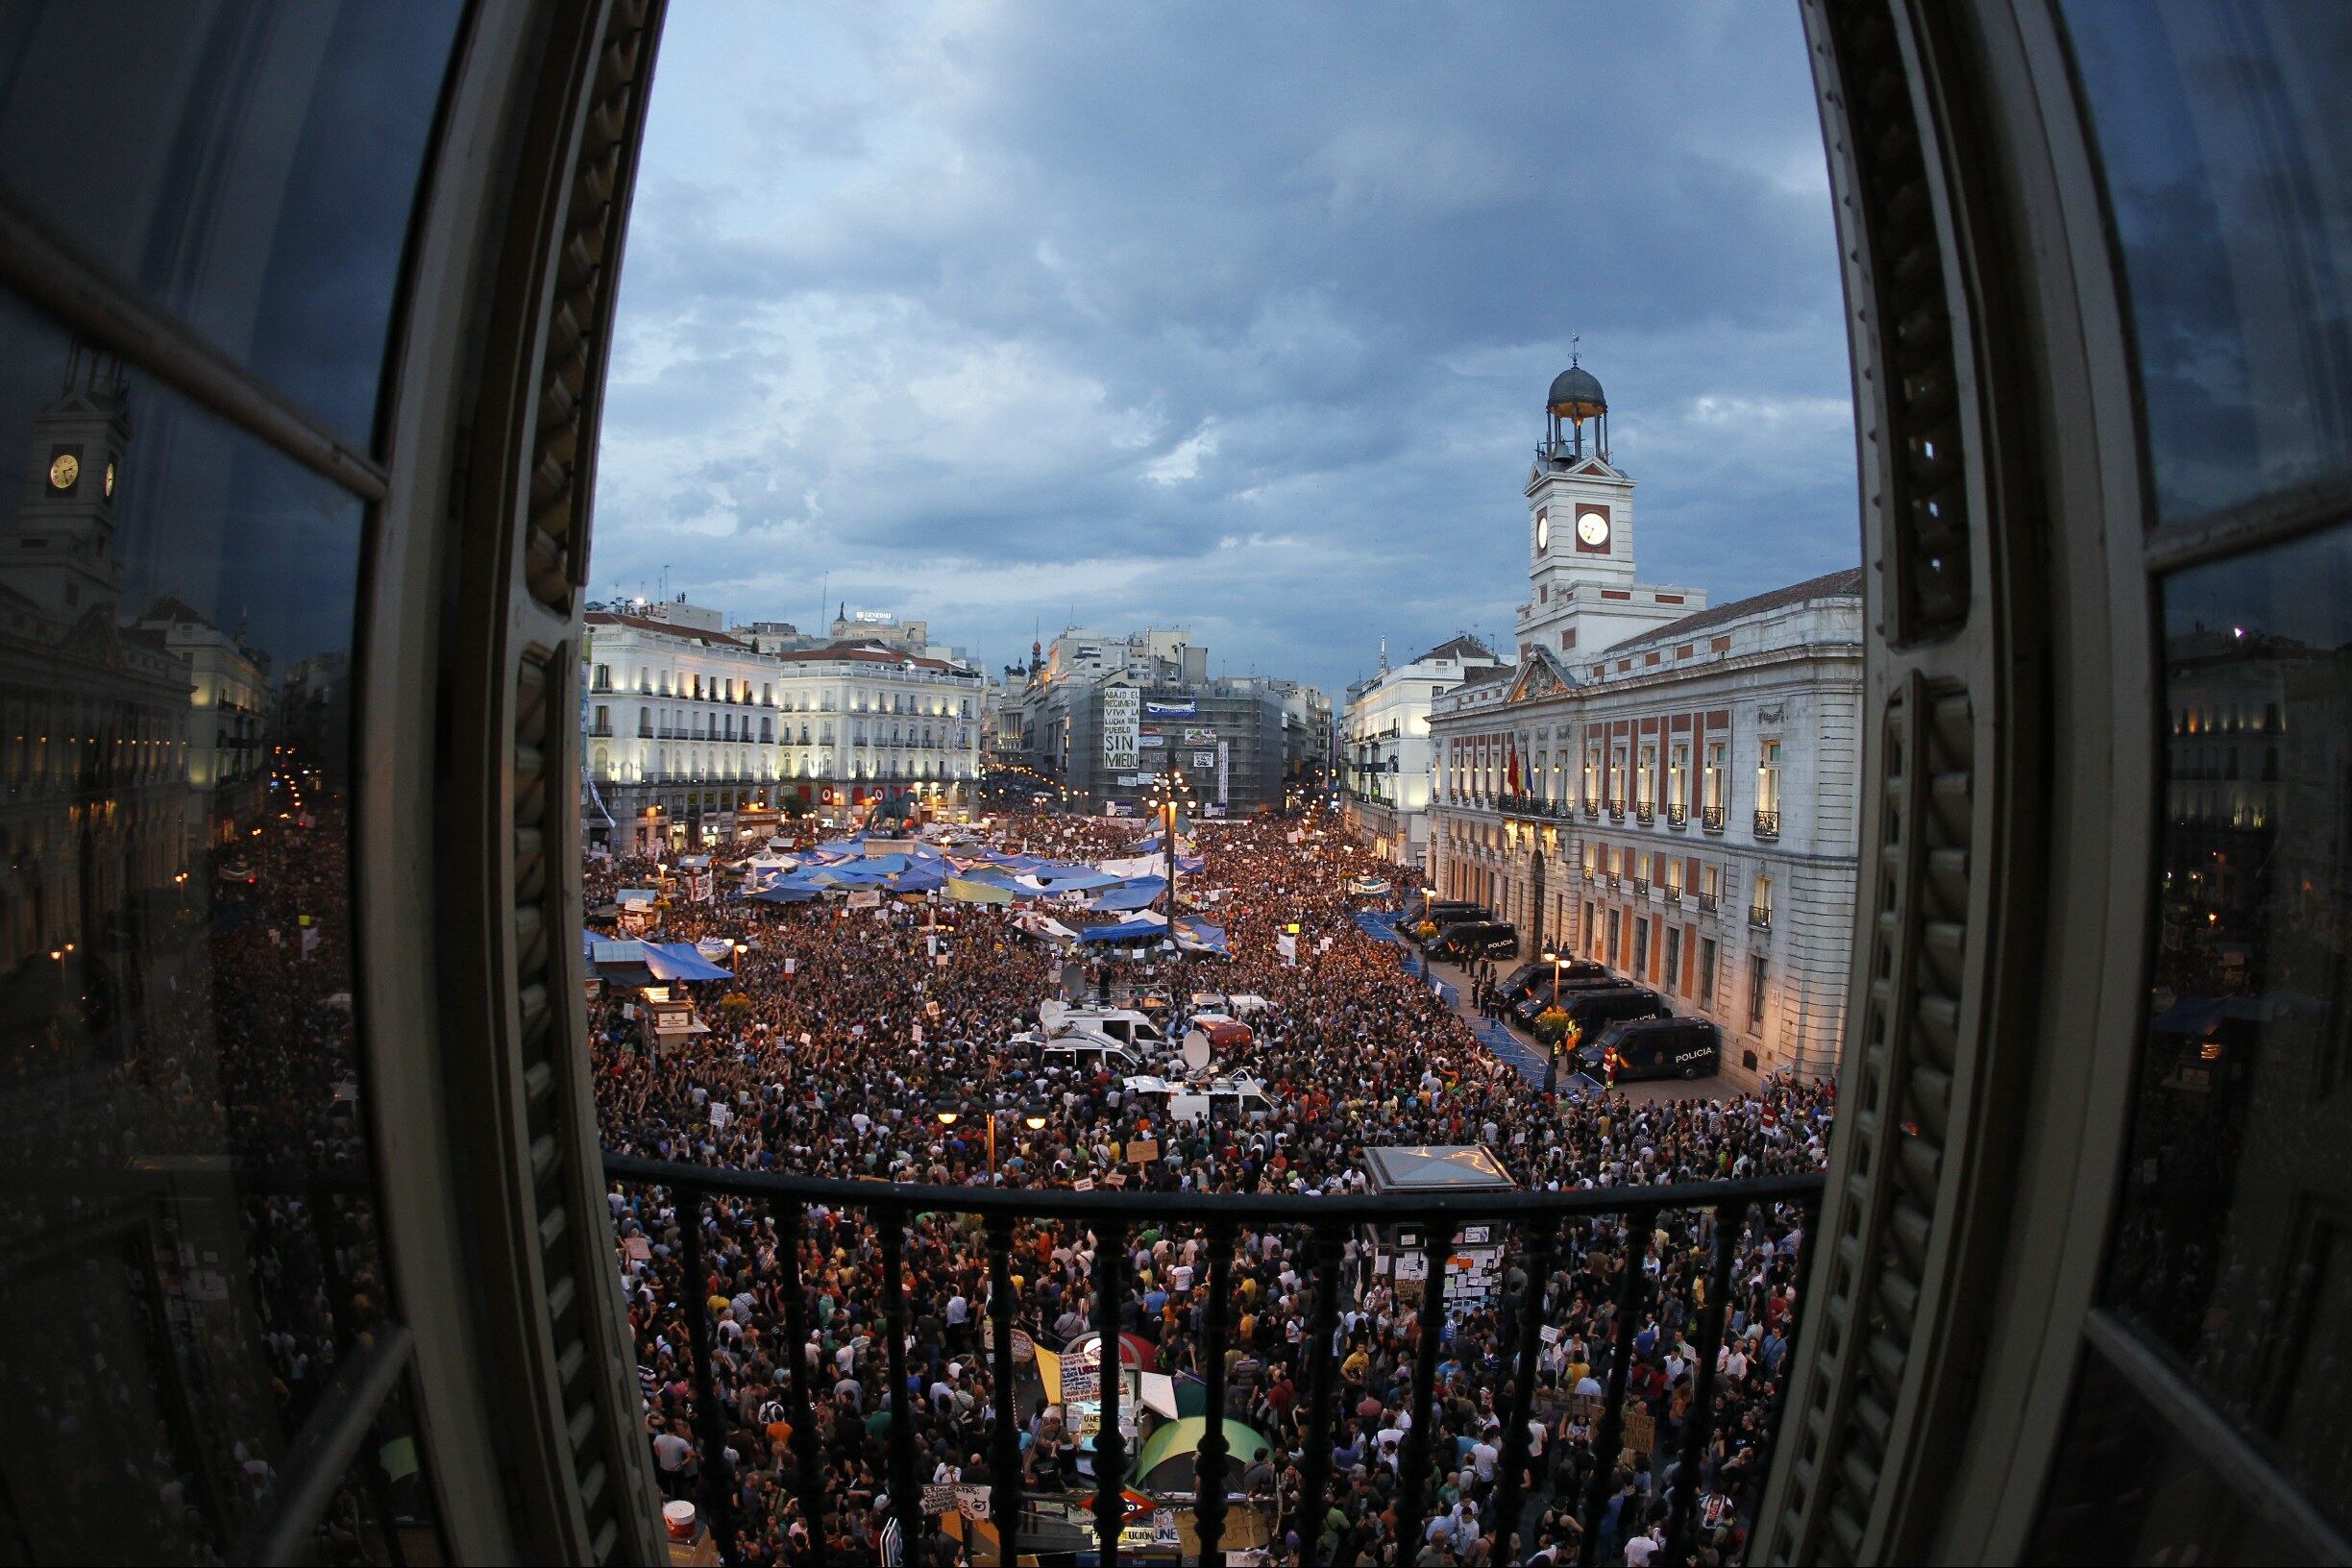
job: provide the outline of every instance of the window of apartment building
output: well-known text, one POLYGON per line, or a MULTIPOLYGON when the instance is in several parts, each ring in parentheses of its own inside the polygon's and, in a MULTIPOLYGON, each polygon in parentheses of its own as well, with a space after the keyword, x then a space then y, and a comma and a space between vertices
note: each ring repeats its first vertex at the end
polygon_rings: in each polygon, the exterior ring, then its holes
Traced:
POLYGON ((1613 807, 1622 809, 1627 797, 1627 748, 1621 745, 1611 747, 1608 781, 1608 802, 1613 807))
POLYGON ((1766 956, 1757 953, 1750 959, 1750 992, 1748 1023, 1752 1031, 1760 1030, 1765 1018, 1768 970, 1766 956))
POLYGON ((1726 754, 1726 744, 1722 742, 1708 742, 1705 747, 1703 785, 1703 805, 1707 809, 1721 811, 1725 804, 1724 796, 1726 754))
POLYGON ((1581 922, 1580 929, 1587 934, 1588 947, 1597 948, 1598 937, 1598 928, 1596 922, 1595 906, 1591 900, 1584 900, 1581 906, 1581 922))
POLYGON ((1593 875, 1596 870, 1598 847, 1594 843, 1587 841, 1582 845, 1582 870, 1588 879, 1593 875))
POLYGON ((607 691, 611 689, 612 682, 610 666, 600 664, 594 667, 594 685, 597 690, 607 691))
POLYGON ((1677 742, 1671 747, 1668 769, 1668 802, 1670 806, 1686 809, 1688 805, 1689 745, 1685 742, 1677 742))
POLYGON ((1757 774, 1757 808, 1758 812, 1777 814, 1780 803, 1780 765, 1781 742, 1777 739, 1767 739, 1760 743, 1757 774))
POLYGON ((1633 952, 1632 972, 1637 977, 1645 971, 1648 964, 1651 921, 1647 918, 1635 917, 1633 923, 1633 952))
POLYGON ((1717 943, 1713 938, 1703 937, 1699 940, 1696 978, 1697 986, 1696 999, 1699 1009, 1705 1010, 1711 1008, 1714 1002, 1717 943))
POLYGON ((609 733, 610 725, 610 711, 607 706, 600 705, 594 709, 594 728, 598 734, 609 733))
POLYGON ((1619 964, 1622 956, 1624 926, 1624 911, 1612 909, 1608 914, 1607 924, 1607 963, 1613 967, 1619 964))
POLYGON ((1770 876, 1758 876, 1755 880, 1752 907, 1753 918, 1758 924, 1770 924, 1773 909, 1773 882, 1770 876))
POLYGON ((1600 743, 1594 742, 1588 745, 1583 773, 1582 797, 1587 804, 1597 804, 1600 797, 1601 747, 1600 743))
POLYGON ((1663 877, 1665 886, 1670 895, 1678 897, 1683 890, 1683 871, 1684 864, 1681 858, 1677 856, 1666 856, 1664 860, 1663 877))
POLYGON ((1711 901, 1720 900, 1722 875, 1720 868, 1714 865, 1705 865, 1702 870, 1702 895, 1711 901))
POLYGON ((1670 927, 1665 933, 1663 941, 1663 987, 1670 992, 1676 988, 1679 980, 1681 941, 1679 929, 1670 927))
POLYGON ((1645 809, 1654 811, 1656 801, 1656 781, 1657 748, 1655 743, 1644 743, 1640 749, 1637 778, 1637 796, 1639 804, 1645 809))

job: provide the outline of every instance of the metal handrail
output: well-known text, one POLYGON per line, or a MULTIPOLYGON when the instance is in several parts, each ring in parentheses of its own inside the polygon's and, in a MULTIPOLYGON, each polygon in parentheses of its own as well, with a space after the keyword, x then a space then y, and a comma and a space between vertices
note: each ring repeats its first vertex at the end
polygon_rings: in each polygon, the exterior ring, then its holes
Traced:
POLYGON ((1754 832, 1758 838, 1777 838, 1780 830, 1780 813, 1776 810, 1758 809, 1754 814, 1754 832))
POLYGON ((1702 822, 1703 830, 1713 833, 1721 833, 1725 828, 1725 811, 1723 807, 1716 805, 1703 807, 1702 822))
MULTIPOLYGON (((876 1224, 883 1253, 892 1388, 906 1389, 904 1223, 920 1213, 968 1214, 982 1219, 991 1284, 992 1362, 997 1407, 990 1513, 998 1532, 998 1561, 1017 1561, 1022 1498, 1011 1397, 1016 1381, 1010 1280, 1013 1227, 1020 1219, 1084 1222, 1096 1234, 1094 1325, 1104 1347, 1119 1344, 1127 1238, 1141 1224, 1204 1226, 1210 1239, 1205 1356, 1210 1411, 1222 1411, 1235 1240, 1241 1224, 1286 1224, 1307 1229, 1306 1268, 1314 1284, 1306 1397, 1309 1421, 1301 1503, 1306 1519, 1320 1518, 1328 1505, 1336 1408, 1335 1336, 1341 1243, 1355 1225, 1444 1222, 1428 1233, 1433 1255, 1450 1250, 1461 1223, 1510 1223, 1530 1265, 1516 1311, 1518 1333, 1496 1526, 1507 1540, 1517 1529, 1544 1302, 1565 1221, 1618 1219, 1628 1233, 1647 1232, 1666 1211, 1713 1211, 1716 1243, 1696 1351, 1703 1383, 1678 1456, 1680 1474, 1694 1476, 1717 1421, 1711 1387, 1738 1237, 1753 1206, 1794 1204, 1806 1214, 1798 1280, 1802 1290, 1825 1178, 1816 1173, 1640 1188, 1293 1196, 1264 1193, 1131 1193, 1122 1189, 970 1188, 851 1181, 711 1166, 605 1153, 607 1179, 670 1188, 681 1202, 682 1265, 690 1279, 703 1273, 702 1204, 715 1197, 760 1203, 775 1225, 789 1343, 808 1342, 807 1305, 799 1270, 799 1243, 809 1207, 866 1211, 876 1224)), ((707 1296, 686 1290, 703 1501, 724 1559, 736 1561, 732 1482, 711 1365, 715 1329, 707 1296)), ((1439 1334, 1420 1335, 1396 1531, 1401 1542, 1419 1541, 1426 1513, 1439 1334)), ((1096 1440, 1094 1523, 1102 1563, 1117 1563, 1127 1467, 1118 1433, 1116 1375, 1101 1382, 1102 1415, 1096 1440)), ((788 1413, 796 1474, 792 1487, 806 1519, 822 1519, 823 1481, 813 1412, 827 1396, 797 1356, 790 1358, 788 1413)), ((914 1400, 893 1397, 887 1437, 891 1490, 903 1542, 922 1538, 914 1400)), ((1196 1518, 1204 1561, 1221 1556, 1230 1469, 1221 1423, 1213 1420, 1199 1448, 1196 1518)), ((1629 1357, 1612 1353, 1595 1453, 1613 1456, 1622 1445, 1629 1357)), ((1674 1497, 1667 1559, 1687 1560, 1694 1542, 1694 1490, 1684 1486, 1674 1497)), ((1582 1506, 1586 1563, 1591 1562, 1613 1465, 1601 1464, 1582 1506)), ((1621 1269, 1617 1323, 1636 1322, 1651 1286, 1642 1268, 1621 1269)))

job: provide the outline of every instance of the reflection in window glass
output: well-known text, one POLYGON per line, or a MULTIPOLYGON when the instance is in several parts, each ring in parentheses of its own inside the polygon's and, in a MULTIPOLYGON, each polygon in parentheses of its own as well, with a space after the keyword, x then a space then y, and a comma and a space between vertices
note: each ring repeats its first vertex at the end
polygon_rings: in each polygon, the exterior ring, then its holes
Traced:
POLYGON ((0 1528, 32 1560, 218 1560, 229 1556, 339 1361, 364 1344, 388 1312, 353 1031, 346 811, 351 644, 363 518, 354 500, 98 355, 12 300, 0 299, 0 1074, 1 1162, 0 1403, 15 1419, 0 1453, 0 1528))
POLYGON ((2087 1355, 2063 1445, 2025 1560, 2038 1563, 2281 1563, 2302 1560, 2307 1555, 2291 1535, 2213 1468, 2212 1457, 2182 1438, 2126 1379, 2095 1353, 2087 1355))
POLYGON ((2242 503, 2269 491, 2352 470, 2352 5, 2216 0, 2067 0, 2065 14, 2097 137, 2129 290, 2159 514, 2168 522, 2242 503))
POLYGON ((357 445, 369 441, 397 278, 435 107, 463 0, 275 0, 149 5, 136 0, 34 0, 0 7, 0 183, 9 194, 357 445))
POLYGON ((2352 1012, 2346 958, 2352 904, 2352 525, 2172 577, 2165 589, 2165 798, 2152 1013, 2136 1088, 2135 1121, 2106 1291, 2110 1304, 2171 1357, 2209 1401, 2273 1456, 2282 1472, 2340 1524, 2352 1517, 2342 1481, 2352 1463, 2352 1064, 2345 1060, 2352 1012))

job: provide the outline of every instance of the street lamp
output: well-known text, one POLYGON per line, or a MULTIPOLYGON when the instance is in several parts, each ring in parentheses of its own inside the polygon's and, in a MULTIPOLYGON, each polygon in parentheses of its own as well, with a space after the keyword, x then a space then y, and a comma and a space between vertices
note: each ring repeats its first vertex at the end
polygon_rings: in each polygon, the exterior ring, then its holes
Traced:
MULTIPOLYGON (((1560 972, 1572 960, 1550 950, 1541 954, 1541 961, 1551 967, 1554 978, 1552 1001, 1554 1010, 1559 1007, 1560 972)), ((1548 1056, 1544 1091, 1548 1096, 1556 1091, 1558 1067, 1559 1039, 1556 1037, 1548 1042, 1548 1056)))

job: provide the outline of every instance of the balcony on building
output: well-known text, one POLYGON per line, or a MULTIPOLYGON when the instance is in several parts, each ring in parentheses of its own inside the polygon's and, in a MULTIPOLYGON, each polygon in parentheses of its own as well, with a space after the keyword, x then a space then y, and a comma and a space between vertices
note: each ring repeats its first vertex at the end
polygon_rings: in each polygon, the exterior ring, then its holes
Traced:
POLYGON ((1780 813, 1776 810, 1759 810, 1754 813, 1754 835, 1761 839, 1777 839, 1780 829, 1780 813))
POLYGON ((1764 905, 1752 905, 1749 912, 1749 924, 1755 929, 1769 929, 1772 923, 1772 908, 1764 905))
POLYGON ((1719 913, 1720 907, 1720 895, 1714 893, 1702 891, 1698 895, 1698 902, 1703 913, 1711 914, 1719 913))
POLYGON ((1686 826, 1688 816, 1687 806, 1679 801, 1668 803, 1667 812, 1667 821, 1669 828, 1681 829, 1686 826))
POLYGON ((1708 805, 1703 808, 1702 821, 1703 830, 1709 833, 1720 833, 1724 831, 1726 812, 1722 805, 1708 805))
POLYGON ((1655 808, 1654 803, 1645 800, 1637 803, 1635 807, 1635 817, 1637 823, 1645 826, 1654 824, 1655 820, 1655 808))

